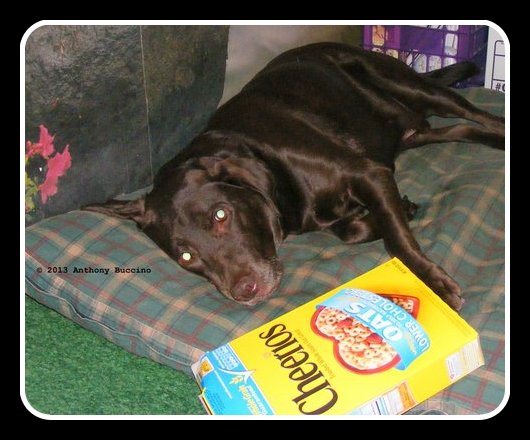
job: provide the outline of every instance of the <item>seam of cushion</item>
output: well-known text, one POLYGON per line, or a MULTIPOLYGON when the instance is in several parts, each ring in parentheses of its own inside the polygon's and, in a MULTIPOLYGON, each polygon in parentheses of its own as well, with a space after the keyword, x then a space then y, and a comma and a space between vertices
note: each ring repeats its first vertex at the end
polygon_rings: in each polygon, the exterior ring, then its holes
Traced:
MULTIPOLYGON (((119 322, 119 316, 125 316, 136 324, 140 328, 142 327, 149 328, 154 335, 159 335, 169 339, 177 345, 183 346, 191 352, 196 351, 202 354, 202 350, 167 335, 139 321, 135 318, 122 312, 108 304, 100 301, 85 294, 84 292, 62 278, 56 277, 60 282, 60 287, 52 283, 44 276, 39 277, 47 284, 49 291, 43 289, 32 281, 25 274, 25 281, 45 296, 53 297, 67 304, 72 311, 80 320, 84 320, 98 325, 114 333, 129 337, 133 337, 144 342, 149 349, 166 358, 185 366, 189 367, 193 361, 191 358, 188 362, 175 358, 162 353, 152 345, 156 338, 146 338, 138 334, 122 332, 109 326, 98 320, 91 319, 83 313, 78 310, 71 301, 59 295, 59 291, 63 289, 70 293, 74 293, 80 300, 86 303, 92 302, 97 304, 101 304, 103 308, 109 311, 116 317, 119 322)), ((26 261, 26 265, 28 261, 35 266, 40 266, 38 260, 25 251, 26 261)), ((182 355, 177 357, 185 358, 182 355)))

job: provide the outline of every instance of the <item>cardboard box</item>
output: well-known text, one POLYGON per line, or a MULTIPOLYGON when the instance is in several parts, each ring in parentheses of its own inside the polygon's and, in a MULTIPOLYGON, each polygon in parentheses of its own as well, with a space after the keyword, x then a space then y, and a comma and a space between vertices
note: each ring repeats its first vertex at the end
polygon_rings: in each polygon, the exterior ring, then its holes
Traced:
POLYGON ((396 258, 228 343, 204 355, 192 368, 201 390, 201 399, 208 413, 238 415, 249 414, 313 415, 352 414, 375 415, 400 414, 435 394, 480 366, 484 363, 477 333, 396 258))

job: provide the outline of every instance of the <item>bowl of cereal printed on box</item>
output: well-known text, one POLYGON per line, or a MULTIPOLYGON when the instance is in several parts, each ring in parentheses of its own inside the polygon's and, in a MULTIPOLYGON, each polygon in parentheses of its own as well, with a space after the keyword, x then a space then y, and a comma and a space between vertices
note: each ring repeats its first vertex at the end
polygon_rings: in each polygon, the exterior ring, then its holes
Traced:
MULTIPOLYGON (((332 307, 320 306, 315 312, 312 318, 311 326, 316 333, 332 341, 334 345, 334 353, 337 360, 346 368, 358 374, 372 374, 387 370, 398 364, 401 358, 395 349, 381 337, 378 333, 374 332, 366 325, 342 311, 332 307)), ((420 303, 417 298, 403 295, 378 294, 385 297, 401 307, 416 319, 420 303)))

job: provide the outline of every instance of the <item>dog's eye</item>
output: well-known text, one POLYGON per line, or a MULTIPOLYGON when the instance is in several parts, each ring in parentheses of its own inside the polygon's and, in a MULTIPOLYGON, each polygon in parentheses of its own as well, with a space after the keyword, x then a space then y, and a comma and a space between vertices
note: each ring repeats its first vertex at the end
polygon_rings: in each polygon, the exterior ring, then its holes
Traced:
POLYGON ((214 214, 214 220, 217 222, 223 222, 226 220, 227 216, 227 214, 225 210, 223 209, 217 209, 214 214))
POLYGON ((191 253, 189 252, 182 252, 179 259, 182 264, 185 264, 190 263, 193 257, 191 253))

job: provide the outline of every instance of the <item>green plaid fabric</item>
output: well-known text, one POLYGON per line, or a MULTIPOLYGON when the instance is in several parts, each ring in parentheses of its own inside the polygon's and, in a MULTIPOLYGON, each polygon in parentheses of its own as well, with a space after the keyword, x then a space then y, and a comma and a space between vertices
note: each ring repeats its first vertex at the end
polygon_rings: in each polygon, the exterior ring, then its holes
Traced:
MULTIPOLYGON (((212 349, 292 309, 389 259, 381 241, 348 247, 328 233, 321 232, 289 237, 279 251, 286 273, 278 291, 269 301, 249 310, 224 298, 207 282, 183 270, 160 250, 129 221, 124 221, 89 212, 74 211, 44 220, 26 229, 26 294, 132 352, 190 373, 189 367, 204 351, 212 349), (76 268, 109 269, 108 273, 75 273, 76 268), (115 268, 138 269, 141 273, 115 273, 115 268)), ((480 334, 486 365, 423 404, 424 409, 436 409, 455 414, 483 414, 494 410, 504 397, 504 153, 483 146, 450 143, 429 146, 403 153, 398 159, 396 175, 401 192, 420 205, 418 215, 411 223, 411 228, 426 253, 445 268, 462 286, 466 301, 462 315, 480 334)), ((481 107, 501 115, 504 108, 504 95, 481 89, 469 89, 461 92, 481 107)))

